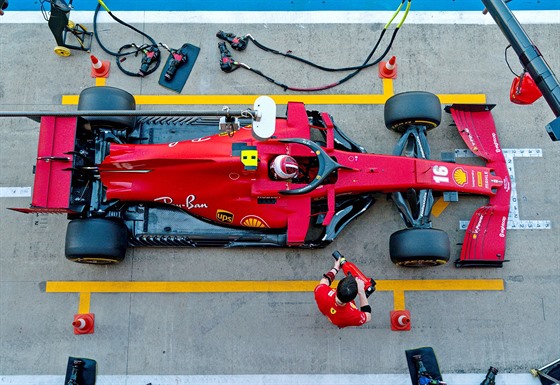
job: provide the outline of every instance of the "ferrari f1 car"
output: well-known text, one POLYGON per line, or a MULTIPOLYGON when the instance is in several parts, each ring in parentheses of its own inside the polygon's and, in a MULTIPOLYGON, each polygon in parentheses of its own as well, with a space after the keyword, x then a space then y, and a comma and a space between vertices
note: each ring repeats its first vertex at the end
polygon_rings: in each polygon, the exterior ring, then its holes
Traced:
POLYGON ((157 115, 136 111, 135 98, 125 90, 109 87, 91 87, 81 93, 76 114, 42 117, 31 208, 17 210, 29 213, 66 213, 69 219, 65 249, 66 257, 75 262, 108 264, 122 262, 127 246, 322 247, 333 241, 349 223, 371 207, 377 194, 391 194, 406 226, 390 236, 390 258, 396 265, 428 266, 445 264, 450 258, 450 241, 445 231, 432 228, 430 216, 434 201, 433 192, 443 192, 452 200, 460 193, 486 195, 490 201, 475 212, 468 227, 457 266, 503 266, 510 197, 510 182, 491 114, 492 105, 453 105, 447 108, 452 115, 460 134, 471 151, 486 161, 486 167, 456 163, 453 155, 444 161, 431 159, 426 133, 440 124, 442 109, 438 96, 425 92, 406 92, 392 96, 385 104, 385 127, 401 134, 392 155, 371 154, 345 134, 326 112, 307 111, 303 103, 288 102, 286 117, 276 117, 276 106, 271 98, 260 97, 253 108, 234 114, 226 109, 221 115, 192 117, 169 113, 157 115), (297 164, 297 173, 287 179, 277 178, 271 170, 271 164, 278 155, 289 155, 297 164))

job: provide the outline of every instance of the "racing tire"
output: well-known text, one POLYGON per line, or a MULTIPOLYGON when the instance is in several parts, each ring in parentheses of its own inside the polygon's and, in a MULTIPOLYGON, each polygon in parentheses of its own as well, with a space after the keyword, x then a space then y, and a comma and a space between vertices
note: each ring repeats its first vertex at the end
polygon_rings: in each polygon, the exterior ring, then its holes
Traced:
POLYGON ((69 222, 66 233, 65 252, 66 258, 74 262, 88 264, 114 264, 124 261, 126 250, 128 243, 128 231, 126 225, 121 221, 99 218, 87 218, 85 219, 75 219, 69 222))
POLYGON ((425 229, 415 229, 406 229, 400 230, 392 234, 390 238, 390 258, 393 263, 400 266, 413 267, 421 267, 442 265, 448 262, 450 258, 450 243, 448 235, 445 231, 431 228, 425 229))
POLYGON ((411 91, 397 94, 389 98, 385 104, 384 111, 384 118, 386 127, 390 130, 401 133, 405 132, 409 126, 422 125, 426 126, 428 130, 437 127, 441 122, 442 116, 441 107, 441 103, 438 97, 432 93, 420 91, 411 91))
MULTIPOLYGON (((118 88, 106 86, 95 86, 83 90, 80 94, 77 110, 99 111, 108 110, 129 110, 134 111, 136 107, 134 96, 126 91, 118 88)), ((83 116, 92 126, 113 126, 117 128, 123 128, 132 129, 136 121, 136 116, 83 116)))

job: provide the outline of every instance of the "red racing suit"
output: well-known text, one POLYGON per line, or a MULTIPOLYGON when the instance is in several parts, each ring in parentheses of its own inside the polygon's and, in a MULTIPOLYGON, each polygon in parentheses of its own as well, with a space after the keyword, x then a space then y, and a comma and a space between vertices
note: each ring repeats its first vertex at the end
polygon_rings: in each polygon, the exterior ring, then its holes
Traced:
POLYGON ((338 305, 335 300, 336 294, 336 290, 325 284, 319 284, 315 289, 314 293, 316 302, 321 313, 325 315, 329 320, 332 323, 340 328, 351 326, 359 326, 364 324, 367 320, 366 313, 358 309, 354 301, 349 302, 342 306, 338 305))

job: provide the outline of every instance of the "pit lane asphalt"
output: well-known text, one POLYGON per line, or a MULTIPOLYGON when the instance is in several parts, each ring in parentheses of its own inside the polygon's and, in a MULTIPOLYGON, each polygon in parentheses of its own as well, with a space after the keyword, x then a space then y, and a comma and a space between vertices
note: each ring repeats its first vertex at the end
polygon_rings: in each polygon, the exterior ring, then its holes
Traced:
MULTIPOLYGON (((93 358, 98 361, 100 375, 212 375, 229 376, 252 374, 406 374, 404 350, 424 346, 434 347, 443 373, 481 373, 480 383, 490 364, 504 373, 522 374, 558 358, 560 313, 559 212, 559 148, 546 134, 544 127, 554 117, 542 99, 531 106, 515 106, 507 100, 512 77, 504 61, 505 39, 495 25, 404 25, 391 51, 398 59, 398 78, 393 82, 394 92, 424 90, 440 94, 484 94, 487 102, 498 106, 492 111, 503 148, 542 148, 543 157, 514 160, 521 218, 551 220, 551 230, 509 230, 506 263, 503 269, 457 269, 451 264, 433 269, 399 269, 388 258, 388 236, 402 226, 395 209, 382 196, 370 211, 349 226, 331 247, 321 250, 277 249, 130 249, 123 265, 107 267, 77 265, 66 261, 63 256, 66 219, 62 216, 31 216, 8 211, 6 207, 27 207, 30 197, 0 198, 0 375, 63 375, 68 356, 93 358), (406 307, 411 313, 412 331, 391 332, 388 313, 396 307, 392 293, 381 291, 371 298, 374 321, 359 329, 336 330, 318 313, 310 291, 164 293, 134 292, 91 293, 89 305, 96 318, 94 335, 74 336, 70 322, 83 304, 75 292, 48 292, 49 282, 161 282, 316 281, 332 264, 331 252, 337 248, 378 280, 502 280, 505 289, 494 291, 415 291, 406 293, 406 307)), ((288 49, 319 62, 345 66, 361 62, 377 37, 383 24, 279 25, 139 24, 144 31, 173 47, 189 42, 202 48, 183 95, 288 94, 243 69, 227 75, 219 71, 216 31, 221 29, 241 34, 249 32, 272 47, 288 49)), ((62 105, 63 95, 73 95, 96 83, 90 76, 91 61, 83 51, 64 59, 53 54, 54 40, 45 24, 0 24, 0 104, 2 110, 73 110, 73 105, 62 105)), ((32 168, 36 154, 38 124, 27 119, 0 119, 0 187, 32 187, 32 168)), ((389 153, 398 137, 384 128, 382 105, 316 105, 307 107, 330 112, 343 130, 371 152, 389 153)), ((301 85, 318 85, 339 79, 264 53, 252 46, 233 56, 275 77, 301 85)), ((453 245, 463 240, 458 220, 467 220, 484 199, 471 197, 449 205, 433 224, 448 231, 453 245)), ((560 73, 559 25, 526 25, 528 32, 556 73, 560 73)), ((144 79, 126 77, 113 64, 107 85, 123 88, 136 95, 175 95, 157 84, 156 73, 144 79)), ((375 70, 366 71, 344 85, 323 93, 328 95, 383 94, 383 85, 375 70)), ((441 152, 465 147, 444 113, 444 123, 429 135, 434 159, 441 152)), ((112 47, 139 40, 137 36, 110 23, 101 27, 105 41, 112 47)), ((94 42, 92 53, 104 60, 109 59, 94 42)), ((512 53, 509 60, 517 70, 517 60, 512 53)), ((158 109, 162 106, 142 105, 142 109, 158 109)), ((191 106, 177 105, 168 108, 186 109, 191 106)), ((454 259, 460 248, 453 246, 454 259)), ((216 105, 195 108, 217 109, 216 105)))

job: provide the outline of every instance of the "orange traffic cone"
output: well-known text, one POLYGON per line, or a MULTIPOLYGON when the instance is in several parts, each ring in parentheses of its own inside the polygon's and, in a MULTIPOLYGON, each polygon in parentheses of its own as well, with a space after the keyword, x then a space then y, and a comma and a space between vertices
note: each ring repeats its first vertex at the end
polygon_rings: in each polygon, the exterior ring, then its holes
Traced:
POLYGON ((383 61, 379 63, 379 77, 382 78, 391 79, 395 79, 397 76, 397 71, 396 56, 392 56, 389 60, 390 61, 385 62, 383 61))
POLYGON ((74 334, 78 335, 79 334, 94 334, 94 313, 88 313, 86 314, 75 314, 72 324, 74 327, 74 334))
POLYGON ((92 63, 91 77, 98 78, 106 78, 109 76, 110 62, 108 61, 101 61, 94 56, 95 55, 90 55, 90 56, 92 63))
POLYGON ((390 312, 391 322, 391 329, 394 331, 407 331, 411 329, 410 318, 410 312, 407 310, 397 310, 390 312))

